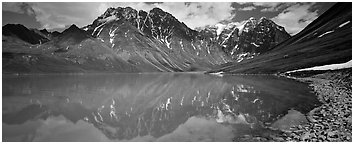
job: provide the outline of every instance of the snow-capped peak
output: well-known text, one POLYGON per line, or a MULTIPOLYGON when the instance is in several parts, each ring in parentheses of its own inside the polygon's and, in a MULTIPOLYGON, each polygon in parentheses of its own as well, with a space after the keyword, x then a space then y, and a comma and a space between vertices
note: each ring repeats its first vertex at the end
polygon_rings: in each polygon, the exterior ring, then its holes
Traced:
POLYGON ((119 19, 116 15, 112 15, 103 19, 98 20, 101 22, 110 22, 115 20, 119 20, 119 19))
POLYGON ((256 24, 257 20, 256 18, 252 17, 249 18, 249 22, 251 22, 254 26, 256 24))
POLYGON ((216 29, 217 27, 216 33, 217 31, 217 36, 219 36, 225 28, 226 26, 226 25, 218 23, 218 24, 215 25, 216 29))
POLYGON ((242 22, 244 23, 236 27, 239 29, 238 35, 242 35, 241 34, 244 28, 247 23, 247 21, 244 21, 246 22, 242 22))

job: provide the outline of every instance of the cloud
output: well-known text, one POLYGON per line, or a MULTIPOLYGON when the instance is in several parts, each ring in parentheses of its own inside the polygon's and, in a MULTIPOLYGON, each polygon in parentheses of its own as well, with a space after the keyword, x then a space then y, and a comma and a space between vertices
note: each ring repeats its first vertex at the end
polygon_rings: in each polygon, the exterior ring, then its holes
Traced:
POLYGON ((310 10, 315 3, 304 3, 302 4, 298 3, 296 4, 291 6, 282 11, 282 12, 275 17, 270 20, 272 20, 279 25, 284 26, 287 32, 293 35, 299 32, 304 28, 310 23, 318 17, 318 13, 316 9, 316 11, 312 11, 310 10))
POLYGON ((33 15, 34 14, 34 10, 33 10, 31 5, 29 3, 25 3, 24 2, 20 3, 3 3, 3 10, 8 11, 14 12, 18 13, 23 14, 33 15))
POLYGON ((67 3, 41 2, 39 3, 4 3, 7 5, 3 5, 4 11, 11 11, 20 13, 24 13, 23 11, 27 10, 27 14, 32 13, 35 17, 38 22, 42 25, 42 28, 50 29, 57 28, 63 28, 67 25, 76 24, 80 26, 83 26, 91 23, 98 15, 97 3, 67 3), (8 10, 13 9, 15 10, 8 10))
POLYGON ((265 8, 260 11, 277 11, 277 7, 283 3, 277 2, 255 2, 251 4, 255 5, 253 6, 263 7, 265 8))
POLYGON ((213 3, 209 2, 197 3, 185 3, 177 2, 173 3, 169 2, 163 3, 150 3, 136 2, 114 3, 110 2, 104 3, 97 3, 93 2, 83 3, 74 2, 66 3, 68 2, 57 3, 51 2, 49 3, 42 2, 38 3, 3 3, 3 10, 7 11, 11 11, 21 13, 34 14, 36 19, 42 26, 42 28, 52 29, 55 28, 63 28, 68 25, 75 24, 81 27, 92 23, 94 19, 95 19, 106 11, 107 8, 112 7, 124 7, 129 6, 135 9, 140 10, 148 11, 155 7, 158 7, 171 14, 191 28, 201 27, 214 24, 222 20, 229 19, 232 17, 232 13, 233 7, 231 7, 231 3, 213 3))
POLYGON ((264 12, 277 12, 285 9, 286 8, 291 7, 289 6, 296 4, 294 3, 275 3, 272 5, 265 6, 267 7, 259 11, 264 12))
POLYGON ((203 27, 207 25, 213 25, 223 20, 231 19, 233 15, 232 14, 233 7, 231 7, 231 3, 220 3, 205 2, 201 3, 166 3, 154 5, 170 13, 176 17, 179 20, 183 22, 188 26, 191 28, 203 27))
POLYGON ((259 11, 264 12, 276 12, 284 9, 290 6, 290 5, 294 5, 295 3, 286 2, 288 3, 275 2, 251 2, 253 3, 249 2, 238 2, 238 4, 243 5, 250 5, 247 7, 252 7, 257 8, 255 7, 259 7, 263 8, 259 11))
POLYGON ((248 6, 246 7, 240 8, 237 10, 244 11, 251 11, 257 8, 253 6, 248 6))

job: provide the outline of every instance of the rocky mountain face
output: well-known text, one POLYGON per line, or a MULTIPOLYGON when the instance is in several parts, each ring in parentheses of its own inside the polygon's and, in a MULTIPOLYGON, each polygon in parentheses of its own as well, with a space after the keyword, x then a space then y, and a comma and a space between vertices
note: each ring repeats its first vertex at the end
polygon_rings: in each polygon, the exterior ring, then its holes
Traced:
POLYGON ((41 30, 32 30, 32 34, 49 41, 43 44, 37 42, 31 43, 40 45, 30 46, 31 50, 24 48, 19 49, 18 47, 29 47, 27 46, 15 46, 8 51, 5 61, 11 62, 5 65, 11 67, 9 72, 23 71, 28 72, 89 72, 101 71, 124 72, 157 72, 207 71, 218 67, 219 65, 234 61, 240 62, 244 59, 250 59, 269 50, 273 46, 290 37, 282 27, 265 18, 258 20, 251 18, 239 27, 231 23, 221 29, 217 29, 212 26, 199 31, 193 30, 187 27, 183 22, 179 22, 174 16, 158 8, 154 8, 148 12, 142 10, 138 11, 129 7, 123 8, 119 7, 117 8, 110 8, 90 24, 82 28, 73 25, 61 33, 55 32, 49 32, 45 29, 41 30), (46 64, 38 57, 45 57, 57 65, 46 64), (37 61, 27 61, 29 60, 20 58, 29 56, 37 61), (24 50, 30 53, 23 53, 24 50))
POLYGON ((350 3, 337 3, 332 7, 311 23, 307 27, 297 34, 286 40, 274 47, 266 53, 252 59, 246 60, 239 63, 235 62, 220 65, 220 67, 208 72, 213 73, 270 73, 268 74, 280 73, 300 69, 331 64, 344 63, 352 59, 352 8, 350 3))
POLYGON ((205 29, 201 30, 201 31, 206 37, 215 41, 221 46, 224 52, 225 52, 238 62, 242 61, 244 59, 249 59, 253 57, 268 51, 271 48, 275 46, 285 40, 291 37, 285 30, 284 27, 280 26, 276 24, 272 21, 264 17, 258 20, 252 17, 239 26, 234 22, 223 24, 218 24, 214 26, 210 26, 205 29))
POLYGON ((180 22, 170 14, 158 8, 154 8, 149 12, 141 11, 137 11, 129 7, 123 8, 118 7, 117 9, 112 8, 108 9, 104 14, 99 17, 91 24, 83 28, 83 29, 110 47, 125 60, 129 63, 141 67, 147 64, 153 65, 157 69, 160 71, 179 71, 202 70, 208 69, 213 66, 231 61, 231 60, 218 46, 204 40, 199 37, 198 32, 188 28, 185 24, 180 22))

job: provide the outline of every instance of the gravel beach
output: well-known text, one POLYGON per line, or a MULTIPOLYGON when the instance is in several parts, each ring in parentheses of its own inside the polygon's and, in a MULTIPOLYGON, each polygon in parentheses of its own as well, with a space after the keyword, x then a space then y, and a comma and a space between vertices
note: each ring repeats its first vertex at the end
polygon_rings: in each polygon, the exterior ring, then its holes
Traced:
POLYGON ((322 102, 322 105, 314 109, 307 114, 307 117, 310 122, 307 124, 301 125, 294 127, 292 132, 287 132, 286 135, 287 136, 286 141, 295 141, 318 142, 326 141, 329 142, 352 142, 352 76, 351 69, 344 69, 342 70, 329 71, 319 74, 315 74, 311 76, 311 74, 306 74, 305 77, 297 77, 296 79, 303 82, 309 83, 312 88, 317 95, 320 102, 322 102))
POLYGON ((352 142, 352 74, 351 69, 341 69, 343 70, 325 71, 299 72, 291 74, 291 78, 295 79, 302 82, 307 83, 312 87, 317 96, 318 99, 322 104, 315 108, 305 115, 308 122, 291 127, 290 130, 285 130, 281 131, 277 130, 272 130, 268 133, 258 137, 245 137, 237 140, 239 141, 258 142, 272 141, 279 142, 345 142, 352 142))
POLYGON ((276 136, 274 141, 293 141, 316 142, 352 142, 352 74, 351 69, 341 69, 343 70, 325 71, 301 72, 293 74, 292 73, 292 77, 302 82, 309 83, 313 89, 316 94, 318 99, 322 104, 309 112, 306 116, 309 121, 309 123, 304 124, 293 127, 291 131, 287 131, 282 134, 282 136, 276 136))

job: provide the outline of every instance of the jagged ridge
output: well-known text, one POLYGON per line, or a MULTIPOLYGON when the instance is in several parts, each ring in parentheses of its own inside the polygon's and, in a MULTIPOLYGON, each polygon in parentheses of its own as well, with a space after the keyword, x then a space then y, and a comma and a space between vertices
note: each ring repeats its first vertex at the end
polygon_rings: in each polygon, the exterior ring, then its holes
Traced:
MULTIPOLYGON (((263 18, 258 22, 252 19, 246 22, 243 27, 238 27, 234 26, 227 31, 226 29, 215 35, 215 30, 211 29, 207 29, 200 31, 193 30, 189 28, 170 14, 158 8, 154 8, 148 12, 142 10, 138 11, 129 7, 123 8, 119 7, 117 8, 110 8, 90 24, 80 29, 77 26, 73 25, 57 36, 44 30, 39 31, 43 36, 47 36, 50 41, 44 44, 37 46, 36 54, 44 54, 46 58, 54 58, 54 61, 59 61, 65 65, 69 63, 71 64, 64 69, 71 68, 67 71, 96 71, 137 72, 147 72, 160 71, 165 72, 188 71, 205 71, 213 69, 219 65, 236 60, 239 62, 245 58, 251 58, 266 51, 271 47, 278 43, 288 36, 284 29, 269 20, 263 18), (96 65, 98 60, 102 64, 96 65), (129 70, 121 69, 123 67, 129 70)), ((32 64, 24 64, 31 69, 32 64)), ((24 65, 16 61, 15 63, 23 66, 24 65)), ((30 55, 36 58, 39 55, 30 55)), ((40 68, 46 72, 51 71, 40 68)), ((47 69, 52 69, 50 64, 47 69)), ((40 62, 40 60, 32 61, 33 62, 40 62)), ((40 66, 37 63, 34 67, 40 66)))

